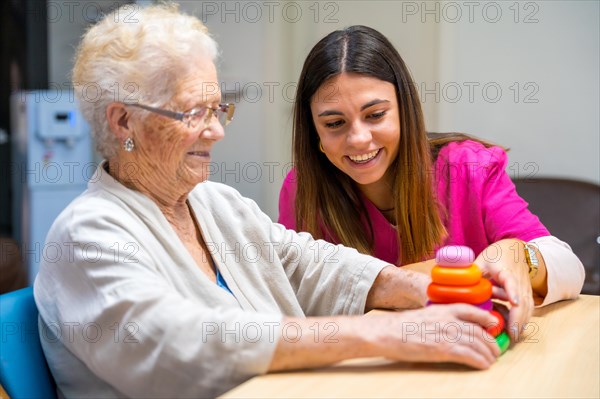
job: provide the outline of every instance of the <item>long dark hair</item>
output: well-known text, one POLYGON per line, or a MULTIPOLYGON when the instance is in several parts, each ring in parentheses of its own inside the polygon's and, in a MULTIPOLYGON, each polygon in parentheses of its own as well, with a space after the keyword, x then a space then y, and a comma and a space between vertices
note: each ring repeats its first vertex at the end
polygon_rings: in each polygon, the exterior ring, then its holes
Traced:
MULTIPOLYGON (((297 176, 297 191, 295 207, 296 226, 318 238, 332 238, 363 253, 372 254, 374 235, 356 185, 351 178, 334 166, 319 149, 320 142, 311 114, 310 101, 320 87, 331 78, 343 72, 358 73, 391 83, 396 87, 396 95, 399 108, 400 132, 398 155, 391 167, 394 173, 392 193, 395 205, 395 217, 402 264, 419 261, 431 254, 436 245, 440 244, 446 236, 446 230, 441 219, 439 206, 434 196, 431 168, 433 156, 445 141, 444 137, 435 137, 431 145, 426 133, 420 100, 411 76, 404 62, 392 44, 380 32, 365 26, 353 26, 342 30, 332 32, 316 44, 307 56, 300 76, 294 108, 293 155, 297 176), (364 225, 369 227, 366 235, 364 225)), ((469 136, 454 135, 450 141, 468 139, 469 136)))

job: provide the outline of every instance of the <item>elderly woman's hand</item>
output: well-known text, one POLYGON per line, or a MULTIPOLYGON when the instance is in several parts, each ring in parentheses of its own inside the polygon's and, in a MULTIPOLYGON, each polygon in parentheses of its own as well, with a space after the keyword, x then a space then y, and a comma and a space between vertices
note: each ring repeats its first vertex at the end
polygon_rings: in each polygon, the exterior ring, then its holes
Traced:
POLYGON ((371 329, 366 333, 373 337, 373 343, 385 358, 404 361, 451 362, 464 364, 479 369, 488 369, 500 354, 500 350, 494 338, 484 331, 484 327, 494 323, 495 319, 490 313, 466 304, 452 304, 450 305, 435 305, 422 309, 367 317, 371 329))
POLYGON ((500 354, 500 349, 495 340, 484 329, 497 321, 491 313, 467 304, 451 304, 449 305, 435 305, 422 309, 374 314, 361 317, 351 316, 300 318, 283 318, 281 326, 282 334, 268 370, 273 371, 326 366, 342 360, 363 357, 383 357, 398 361, 421 362, 451 362, 463 364, 480 369, 489 368, 500 354), (285 337, 288 331, 294 331, 294 337, 285 337))

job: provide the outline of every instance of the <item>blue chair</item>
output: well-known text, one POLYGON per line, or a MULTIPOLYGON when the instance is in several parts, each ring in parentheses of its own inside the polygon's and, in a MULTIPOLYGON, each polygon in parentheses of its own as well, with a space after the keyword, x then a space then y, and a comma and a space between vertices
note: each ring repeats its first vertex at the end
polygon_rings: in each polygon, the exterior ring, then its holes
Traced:
POLYGON ((12 399, 31 398, 41 398, 56 399, 55 383, 48 368, 41 346, 38 331, 38 311, 34 301, 32 286, 0 296, 0 383, 12 399))

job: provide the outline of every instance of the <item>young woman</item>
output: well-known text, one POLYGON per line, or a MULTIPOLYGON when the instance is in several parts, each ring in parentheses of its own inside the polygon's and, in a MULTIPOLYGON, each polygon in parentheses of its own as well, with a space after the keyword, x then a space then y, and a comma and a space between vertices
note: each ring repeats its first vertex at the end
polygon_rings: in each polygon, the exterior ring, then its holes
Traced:
POLYGON ((398 52, 380 32, 364 26, 353 26, 327 35, 309 53, 300 76, 294 111, 293 155, 295 167, 288 175, 281 190, 279 222, 289 228, 310 232, 314 237, 349 246, 399 266, 425 261, 442 245, 467 245, 478 255, 476 262, 488 276, 503 284, 494 289, 494 296, 512 303, 509 324, 517 327, 512 333, 514 339, 530 317, 535 303, 545 305, 559 300, 577 297, 584 281, 584 268, 569 246, 551 235, 518 195, 505 169, 508 160, 503 148, 460 134, 426 134, 420 101, 409 72, 398 52))

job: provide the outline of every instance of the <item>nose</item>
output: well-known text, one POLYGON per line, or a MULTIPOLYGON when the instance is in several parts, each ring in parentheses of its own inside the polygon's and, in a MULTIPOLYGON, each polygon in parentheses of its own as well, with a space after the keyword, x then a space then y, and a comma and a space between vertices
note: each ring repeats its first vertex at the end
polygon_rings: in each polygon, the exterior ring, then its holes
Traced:
POLYGON ((201 132, 200 136, 205 139, 216 141, 220 140, 225 136, 224 128, 217 118, 213 117, 208 120, 208 122, 204 128, 201 132))
POLYGON ((351 128, 348 133, 347 138, 347 143, 357 148, 367 147, 372 140, 372 135, 368 127, 364 124, 359 121, 352 124, 351 128))

